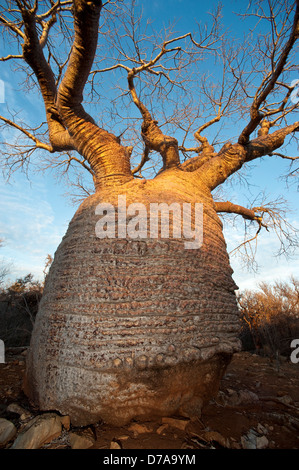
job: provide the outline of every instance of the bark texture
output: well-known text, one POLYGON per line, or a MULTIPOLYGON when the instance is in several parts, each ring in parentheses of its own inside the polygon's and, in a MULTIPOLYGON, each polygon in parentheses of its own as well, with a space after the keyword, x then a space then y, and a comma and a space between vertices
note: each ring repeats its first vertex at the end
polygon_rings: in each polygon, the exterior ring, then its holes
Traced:
POLYGON ((234 291, 236 286, 233 280, 220 220, 217 215, 210 191, 184 172, 174 168, 150 181, 131 181, 112 191, 107 189, 88 198, 78 209, 55 255, 37 318, 28 357, 25 390, 33 402, 42 410, 56 410, 69 415, 75 425, 86 425, 100 420, 120 425, 137 417, 163 416, 178 413, 189 416, 199 415, 202 405, 217 392, 220 380, 233 352, 239 349, 238 333, 239 321, 234 291), (200 202, 204 204, 204 241, 201 249, 185 249, 183 239, 98 239, 95 234, 95 226, 100 217, 94 214, 98 202, 110 202, 117 206, 117 194, 126 195, 127 204, 139 202, 148 205, 152 202, 200 202))

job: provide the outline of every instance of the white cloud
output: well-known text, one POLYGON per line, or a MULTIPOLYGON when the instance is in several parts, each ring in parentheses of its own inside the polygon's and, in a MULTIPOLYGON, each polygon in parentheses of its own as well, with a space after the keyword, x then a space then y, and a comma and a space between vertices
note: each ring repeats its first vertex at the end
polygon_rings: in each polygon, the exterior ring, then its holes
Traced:
POLYGON ((11 272, 11 278, 15 274, 17 277, 30 272, 37 277, 41 277, 45 259, 48 253, 53 255, 63 236, 66 228, 65 223, 62 227, 55 224, 55 214, 53 208, 46 198, 46 192, 41 185, 38 189, 36 186, 31 191, 26 184, 14 183, 13 186, 7 186, 0 188, 0 197, 1 201, 0 212, 0 237, 5 239, 4 247, 1 248, 1 255, 5 262, 13 265, 11 272))

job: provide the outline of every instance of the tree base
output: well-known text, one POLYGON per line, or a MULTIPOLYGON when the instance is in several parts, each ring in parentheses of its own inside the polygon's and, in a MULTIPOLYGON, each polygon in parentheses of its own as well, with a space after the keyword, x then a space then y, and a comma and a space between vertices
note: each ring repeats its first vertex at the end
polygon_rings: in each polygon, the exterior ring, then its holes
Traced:
MULTIPOLYGON (((134 371, 118 371, 108 370, 97 374, 93 371, 88 393, 82 396, 82 391, 78 385, 82 380, 81 376, 83 372, 87 385, 89 372, 80 370, 80 368, 59 368, 59 374, 64 375, 63 390, 54 397, 45 392, 38 397, 34 393, 25 378, 24 390, 31 400, 43 411, 49 411, 54 409, 64 415, 69 415, 74 426, 82 426, 102 421, 108 424, 121 426, 135 419, 152 419, 158 417, 176 415, 192 418, 201 416, 201 407, 217 394, 221 379, 231 359, 231 354, 219 354, 206 361, 194 361, 173 366, 134 371)), ((55 375, 55 366, 51 370, 55 375)))

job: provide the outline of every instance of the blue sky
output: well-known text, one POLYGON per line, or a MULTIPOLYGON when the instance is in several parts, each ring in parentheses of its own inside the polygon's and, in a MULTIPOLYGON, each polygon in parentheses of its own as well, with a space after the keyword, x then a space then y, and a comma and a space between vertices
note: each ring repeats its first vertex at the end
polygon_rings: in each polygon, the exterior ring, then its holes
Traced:
MULTIPOLYGON (((1 176, 0 183, 0 236, 5 242, 0 251, 0 260, 9 265, 11 270, 10 279, 13 280, 30 272, 37 278, 42 279, 46 256, 49 254, 53 255, 76 209, 65 195, 67 188, 59 183, 52 172, 38 173, 31 171, 28 178, 20 172, 15 173, 8 184, 1 176)), ((252 186, 248 187, 239 185, 229 190, 232 202, 243 203, 252 191, 254 195, 264 188, 270 201, 282 196, 289 201, 292 211, 288 215, 288 220, 299 229, 299 208, 297 183, 287 186, 280 176, 287 171, 287 162, 272 158, 271 163, 266 159, 255 163, 255 169, 251 172, 249 180, 252 186)), ((271 282, 278 279, 287 279, 291 274, 299 278, 299 269, 298 256, 288 261, 283 257, 277 258, 273 255, 278 250, 279 244, 273 233, 264 231, 259 241, 256 259, 259 266, 258 273, 249 272, 241 266, 239 257, 232 257, 231 262, 234 272, 234 279, 241 289, 255 287, 260 280, 271 282)), ((150 16, 158 21, 177 22, 177 31, 186 32, 195 27, 195 18, 204 17, 205 11, 216 2, 207 3, 194 0, 154 0, 151 2, 143 1, 145 15, 150 16)), ((5 102, 0 104, 0 114, 7 116, 7 108, 21 110, 23 120, 31 124, 34 116, 34 123, 45 119, 41 110, 39 98, 35 95, 19 92, 18 77, 9 71, 7 63, 1 63, 0 76, 5 85, 5 102)), ((227 225, 224 230, 229 252, 243 240, 242 219, 236 226, 227 225)), ((241 34, 242 26, 240 22, 235 20, 231 12, 247 2, 228 1, 224 5, 224 18, 228 27, 232 29, 239 28, 241 34)), ((0 136, 8 140, 13 140, 15 133, 7 131, 0 136)), ((292 150, 295 154, 298 150, 293 146, 292 150)))

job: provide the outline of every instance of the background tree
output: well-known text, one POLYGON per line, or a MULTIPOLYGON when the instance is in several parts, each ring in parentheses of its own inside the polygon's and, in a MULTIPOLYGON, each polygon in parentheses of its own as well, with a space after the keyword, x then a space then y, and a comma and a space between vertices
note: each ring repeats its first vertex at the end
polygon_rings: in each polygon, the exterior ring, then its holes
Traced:
MULTIPOLYGON (((2 260, 0 260, 0 265, 1 263, 0 270, 0 292, 3 287, 5 280, 8 275, 10 271, 10 267, 2 260)), ((0 249, 3 245, 3 241, 4 240, 0 239, 0 249)))
POLYGON ((258 290, 254 291, 246 290, 237 296, 241 315, 242 327, 241 336, 244 347, 272 355, 273 358, 277 353, 290 357, 291 350, 290 347, 291 341, 298 336, 299 318, 299 283, 297 279, 292 278, 287 282, 276 281, 273 285, 266 283, 261 283, 258 290))
POLYGON ((34 280, 33 275, 29 273, 23 277, 18 279, 14 282, 5 286, 0 293, 0 337, 5 343, 6 347, 24 347, 29 345, 31 335, 43 289, 40 283, 34 280))
POLYGON ((17 121, 17 116, 0 116, 3 125, 12 127, 30 143, 22 147, 16 141, 7 143, 3 159, 8 173, 19 167, 27 168, 37 151, 47 152, 46 165, 67 170, 75 162, 91 175, 96 192, 85 199, 75 215, 51 265, 33 335, 27 370, 27 394, 43 409, 57 409, 70 415, 75 423, 82 424, 102 419, 119 424, 137 415, 180 413, 188 415, 199 413, 203 403, 216 391, 224 369, 234 351, 238 350, 238 313, 231 270, 218 213, 232 213, 256 224, 258 233, 272 223, 294 245, 290 225, 282 225, 279 213, 267 204, 244 207, 234 202, 214 199, 218 188, 229 178, 257 159, 276 156, 294 162, 298 158, 280 150, 294 138, 299 127, 295 111, 298 104, 294 96, 295 45, 299 35, 298 2, 272 1, 251 3, 244 16, 251 26, 254 19, 256 23, 246 41, 239 44, 226 35, 220 24, 220 8, 215 11, 208 26, 199 25, 196 32, 176 35, 171 27, 157 33, 139 13, 135 3, 93 0, 31 2, 25 0, 4 3, 0 19, 12 51, 0 60, 22 63, 28 79, 26 85, 40 89, 45 108, 46 126, 39 124, 33 129, 17 121), (127 203, 141 202, 149 208, 150 202, 203 202, 203 244, 200 250, 185 250, 183 240, 150 240, 97 239, 94 232, 96 221, 95 209, 100 202, 117 203, 117 195, 126 195, 127 203), (98 102, 100 114, 97 123, 83 105, 83 95, 98 102), (225 125, 237 123, 238 134, 226 141, 221 133, 225 125), (117 89, 113 98, 104 83, 105 75, 117 89), (203 73, 204 66, 217 71, 217 80, 203 73), (146 177, 149 166, 153 167, 154 177, 146 177), (216 130, 211 141, 211 126, 216 130))

